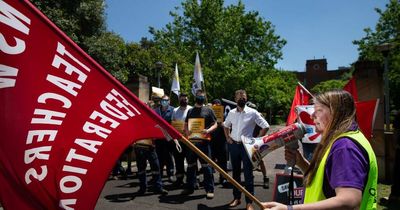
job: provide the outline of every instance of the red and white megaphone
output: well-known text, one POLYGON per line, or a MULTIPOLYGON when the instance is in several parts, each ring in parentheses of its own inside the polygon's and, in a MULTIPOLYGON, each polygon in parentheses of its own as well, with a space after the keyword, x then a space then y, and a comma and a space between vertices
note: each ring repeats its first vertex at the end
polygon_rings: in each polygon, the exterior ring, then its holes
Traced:
MULTIPOLYGON (((302 138, 305 134, 305 129, 303 125, 299 123, 294 124, 290 125, 283 128, 278 131, 268 135, 261 137, 248 137, 242 136, 242 141, 249 156, 252 162, 254 167, 258 166, 260 160, 265 156, 271 152, 281 147, 286 146, 293 149, 298 149, 298 140, 302 138)), ((295 163, 289 163, 287 164, 293 166, 295 163)))

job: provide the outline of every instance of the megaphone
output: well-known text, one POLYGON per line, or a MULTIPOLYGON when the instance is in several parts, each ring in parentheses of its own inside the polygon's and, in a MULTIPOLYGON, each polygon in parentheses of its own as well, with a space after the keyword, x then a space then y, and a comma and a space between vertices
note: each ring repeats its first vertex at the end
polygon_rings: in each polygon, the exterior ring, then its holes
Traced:
MULTIPOLYGON (((281 147, 286 146, 292 149, 298 149, 298 140, 302 138, 305 135, 306 131, 303 125, 299 123, 294 124, 290 125, 283 128, 278 131, 268 135, 261 137, 251 137, 241 136, 243 144, 249 156, 251 161, 252 161, 253 167, 257 167, 262 159, 264 157, 271 152, 281 147)), ((293 166, 295 163, 289 163, 287 164, 293 166)))

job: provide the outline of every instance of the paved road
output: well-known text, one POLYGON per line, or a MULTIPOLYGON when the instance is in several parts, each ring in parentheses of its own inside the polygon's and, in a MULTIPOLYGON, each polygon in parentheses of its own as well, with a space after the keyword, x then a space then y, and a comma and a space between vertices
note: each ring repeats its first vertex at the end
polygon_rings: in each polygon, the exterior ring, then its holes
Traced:
MULTIPOLYGON (((232 188, 224 188, 218 184, 215 188, 215 195, 214 199, 208 200, 205 196, 205 192, 202 187, 193 194, 188 196, 180 195, 182 189, 173 189, 170 183, 164 180, 165 187, 169 192, 169 194, 165 196, 158 195, 148 192, 144 195, 140 196, 136 194, 139 188, 139 182, 137 178, 133 176, 125 180, 111 180, 107 181, 99 198, 96 207, 97 210, 110 209, 150 209, 154 210, 161 209, 187 209, 191 210, 222 209, 228 209, 227 204, 233 199, 232 188)), ((267 173, 270 180, 270 189, 263 189, 262 184, 263 184, 262 173, 258 171, 254 171, 255 179, 255 196, 261 201, 272 201, 274 180, 276 173, 280 173, 283 171, 275 168, 276 164, 285 164, 285 160, 283 158, 283 148, 280 148, 264 157, 264 162, 267 168, 267 173)), ((239 206, 231 209, 245 209, 245 205, 244 196, 242 196, 242 204, 239 206)), ((215 180, 218 180, 219 175, 216 171, 214 175, 215 180)))

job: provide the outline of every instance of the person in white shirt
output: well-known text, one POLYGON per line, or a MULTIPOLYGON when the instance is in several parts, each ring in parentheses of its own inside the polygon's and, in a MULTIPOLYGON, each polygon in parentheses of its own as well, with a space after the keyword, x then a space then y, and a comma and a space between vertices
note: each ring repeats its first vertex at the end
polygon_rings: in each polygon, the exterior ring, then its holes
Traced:
MULTIPOLYGON (((232 167, 233 178, 239 183, 241 182, 241 162, 243 162, 243 169, 245 181, 245 187, 247 191, 254 195, 254 180, 252 164, 250 159, 246 152, 243 144, 241 138, 242 135, 252 137, 255 126, 257 125, 261 127, 261 129, 258 136, 264 136, 269 128, 269 124, 261 115, 257 110, 246 106, 247 98, 246 90, 237 90, 235 93, 235 100, 237 104, 237 107, 229 112, 224 123, 224 130, 228 145, 228 148, 230 155, 232 167)), ((229 203, 229 207, 235 207, 241 204, 241 193, 238 189, 234 187, 233 192, 234 199, 229 203)), ((254 209, 252 205, 252 200, 246 196, 246 209, 250 210, 254 209)))

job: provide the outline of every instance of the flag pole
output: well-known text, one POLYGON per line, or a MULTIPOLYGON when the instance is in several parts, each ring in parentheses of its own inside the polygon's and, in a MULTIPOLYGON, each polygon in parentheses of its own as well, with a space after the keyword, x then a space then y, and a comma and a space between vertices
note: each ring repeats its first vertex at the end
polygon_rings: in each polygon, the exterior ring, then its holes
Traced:
POLYGON ((310 96, 314 98, 314 97, 303 85, 299 82, 298 81, 298 85, 300 85, 310 96))
POLYGON ((206 93, 205 83, 203 82, 201 82, 201 86, 203 87, 200 87, 204 90, 205 98, 205 104, 207 105, 208 104, 207 91, 206 93))
POLYGON ((226 172, 221 168, 213 161, 206 155, 200 150, 191 142, 185 137, 182 134, 180 141, 182 142, 199 156, 208 163, 222 175, 232 184, 243 193, 260 207, 260 209, 264 209, 264 208, 261 202, 253 195, 249 192, 226 172))

